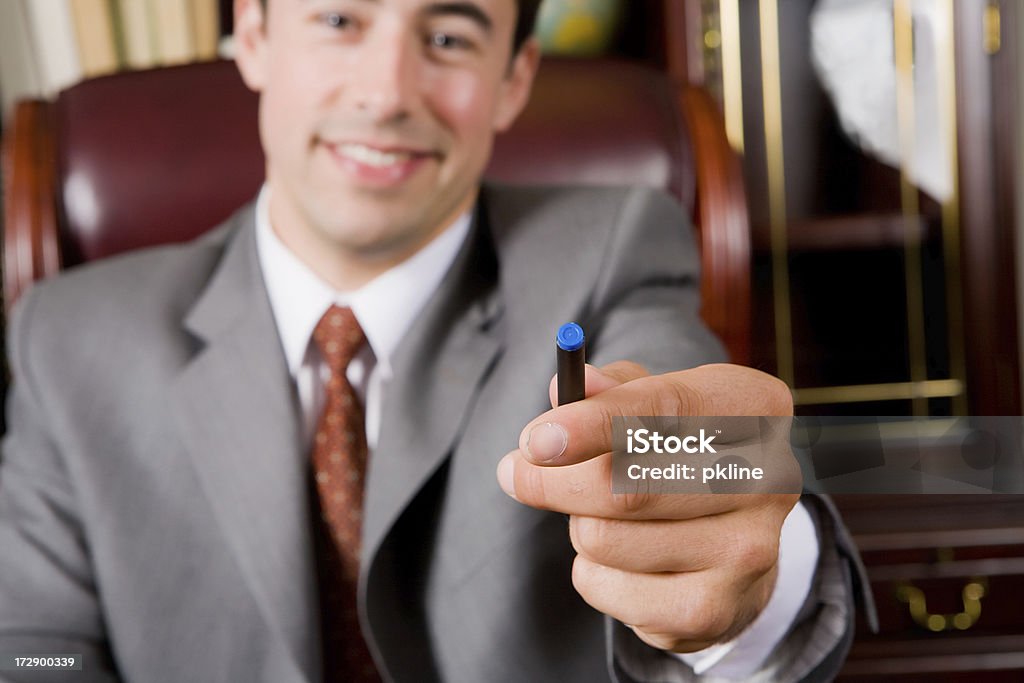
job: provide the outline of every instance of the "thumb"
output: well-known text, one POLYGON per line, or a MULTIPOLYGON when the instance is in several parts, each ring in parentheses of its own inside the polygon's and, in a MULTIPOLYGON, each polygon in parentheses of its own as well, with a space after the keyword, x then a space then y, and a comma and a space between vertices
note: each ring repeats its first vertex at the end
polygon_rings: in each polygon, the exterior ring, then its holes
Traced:
MULTIPOLYGON (((598 368, 588 363, 585 368, 585 397, 589 398, 609 389, 641 377, 645 377, 650 374, 642 365, 629 361, 617 361, 598 368)), ((549 384, 549 400, 553 408, 557 406, 557 375, 555 375, 549 384)))

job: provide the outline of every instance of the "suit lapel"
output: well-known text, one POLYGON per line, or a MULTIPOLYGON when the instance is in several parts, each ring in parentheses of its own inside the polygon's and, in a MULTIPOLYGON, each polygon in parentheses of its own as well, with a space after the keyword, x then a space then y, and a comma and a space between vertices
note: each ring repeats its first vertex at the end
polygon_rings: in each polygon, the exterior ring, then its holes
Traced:
POLYGON ((297 404, 258 264, 251 206, 235 219, 236 225, 217 271, 185 320, 186 327, 205 344, 171 387, 173 407, 182 438, 198 472, 202 487, 214 510, 226 547, 230 548, 272 631, 282 637, 305 678, 314 679, 319 675, 316 625, 315 578, 309 517, 306 460, 299 447, 297 404))
POLYGON ((498 266, 490 233, 481 218, 485 211, 479 208, 470 234, 436 293, 410 329, 392 360, 393 378, 385 393, 380 436, 369 466, 363 534, 364 561, 361 580, 364 590, 374 556, 398 517, 451 451, 483 379, 502 350, 496 327, 503 308, 498 292, 498 266))
MULTIPOLYGON (((219 267, 185 319, 185 326, 204 344, 171 387, 171 403, 182 440, 191 457, 226 544, 235 557, 271 629, 283 639, 303 676, 314 681, 319 675, 315 565, 309 514, 308 461, 299 444, 298 407, 259 267, 251 207, 240 213, 219 267)), ((482 381, 502 350, 497 329, 502 309, 498 288, 497 261, 489 232, 481 220, 480 209, 469 236, 439 288, 392 357, 393 379, 386 390, 379 441, 369 466, 363 528, 363 590, 377 550, 403 510, 450 453, 482 381)))

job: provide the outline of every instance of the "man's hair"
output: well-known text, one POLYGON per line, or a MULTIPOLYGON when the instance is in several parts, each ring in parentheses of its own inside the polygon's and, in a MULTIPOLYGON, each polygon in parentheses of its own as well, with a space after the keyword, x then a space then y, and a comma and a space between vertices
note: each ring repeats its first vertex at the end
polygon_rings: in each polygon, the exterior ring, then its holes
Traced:
MULTIPOLYGON (((528 38, 533 34, 537 16, 542 0, 516 0, 518 7, 518 12, 517 21, 513 36, 513 54, 516 54, 528 38)), ((260 0, 265 10, 268 0, 260 0)))
POLYGON ((514 32, 513 41, 513 54, 517 53, 524 43, 534 32, 537 15, 541 4, 543 0, 516 0, 518 7, 517 21, 514 32))

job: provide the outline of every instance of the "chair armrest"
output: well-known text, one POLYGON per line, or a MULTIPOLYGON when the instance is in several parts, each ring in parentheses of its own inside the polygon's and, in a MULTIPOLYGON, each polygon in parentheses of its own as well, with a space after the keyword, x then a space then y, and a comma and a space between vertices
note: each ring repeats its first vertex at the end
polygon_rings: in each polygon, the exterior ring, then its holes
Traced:
POLYGON ((702 257, 702 319, 721 337, 734 363, 745 364, 750 363, 751 311, 750 297, 752 252, 749 219, 740 160, 728 142, 721 113, 715 101, 704 88, 682 86, 679 95, 679 105, 688 126, 697 169, 695 217, 702 257))
POLYGON ((17 104, 12 126, 5 136, 2 153, 4 180, 3 290, 5 313, 9 313, 19 296, 36 280, 56 274, 61 268, 57 223, 57 177, 55 141, 54 109, 52 104, 40 101, 24 101, 17 104))

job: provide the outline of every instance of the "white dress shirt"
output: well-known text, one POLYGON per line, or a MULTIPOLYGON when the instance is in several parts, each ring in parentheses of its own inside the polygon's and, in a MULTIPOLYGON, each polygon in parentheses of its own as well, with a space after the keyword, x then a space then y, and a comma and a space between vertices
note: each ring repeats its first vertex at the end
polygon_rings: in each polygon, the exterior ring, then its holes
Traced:
MULTIPOLYGON (((328 285, 279 239, 270 224, 270 186, 264 186, 257 200, 256 217, 257 250, 262 273, 290 373, 295 381, 302 412, 303 445, 310 446, 324 401, 324 389, 330 373, 311 340, 314 328, 332 304, 350 307, 369 341, 348 366, 346 376, 364 403, 367 441, 371 455, 379 439, 383 398, 392 375, 390 359, 402 337, 438 287, 470 230, 471 216, 469 211, 414 255, 353 292, 338 292, 328 285)), ((818 557, 818 543, 814 525, 802 502, 793 508, 783 526, 780 544, 779 577, 769 603, 756 620, 735 639, 697 652, 678 656, 697 672, 742 680, 763 663, 788 630, 810 590, 818 557)))
POLYGON ((451 265, 469 230, 471 215, 467 213, 413 256, 354 291, 338 292, 320 278, 281 242, 271 227, 269 217, 269 189, 265 186, 258 197, 256 211, 257 250, 264 279, 288 366, 297 387, 302 410, 304 445, 311 445, 324 400, 324 387, 329 377, 329 369, 311 340, 315 326, 332 305, 350 307, 363 330, 368 343, 351 361, 346 372, 349 382, 364 402, 367 440, 371 454, 377 444, 384 391, 392 376, 390 359, 400 340, 439 285, 451 265))

